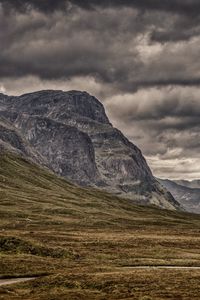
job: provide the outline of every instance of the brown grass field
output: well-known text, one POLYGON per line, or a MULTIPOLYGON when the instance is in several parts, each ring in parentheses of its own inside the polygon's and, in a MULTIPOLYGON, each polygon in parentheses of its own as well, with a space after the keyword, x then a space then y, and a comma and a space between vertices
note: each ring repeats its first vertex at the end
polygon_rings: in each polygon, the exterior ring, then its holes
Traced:
POLYGON ((86 299, 110 300, 125 299, 154 300, 169 299, 184 300, 200 299, 200 269, 133 268, 136 266, 177 266, 200 267, 200 216, 181 212, 172 212, 158 209, 154 207, 146 207, 134 205, 130 200, 124 199, 96 190, 79 188, 54 175, 48 171, 12 155, 1 155, 0 161, 0 278, 37 277, 31 281, 0 287, 0 299, 53 300, 62 299, 73 300, 86 299))

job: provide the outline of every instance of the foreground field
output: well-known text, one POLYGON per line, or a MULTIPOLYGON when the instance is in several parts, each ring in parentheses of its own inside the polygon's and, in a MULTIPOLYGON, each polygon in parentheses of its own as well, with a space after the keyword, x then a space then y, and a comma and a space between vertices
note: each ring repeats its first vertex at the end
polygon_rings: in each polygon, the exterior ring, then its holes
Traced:
POLYGON ((39 277, 31 281, 0 287, 0 299, 39 299, 43 300, 64 299, 134 299, 145 300, 168 299, 200 299, 200 269, 169 269, 131 268, 135 266, 177 266, 200 267, 200 216, 185 213, 164 211, 151 207, 142 207, 134 205, 131 201, 121 199, 99 191, 83 189, 74 186, 48 172, 21 159, 3 154, 0 158, 0 272, 1 278, 26 277, 39 277))

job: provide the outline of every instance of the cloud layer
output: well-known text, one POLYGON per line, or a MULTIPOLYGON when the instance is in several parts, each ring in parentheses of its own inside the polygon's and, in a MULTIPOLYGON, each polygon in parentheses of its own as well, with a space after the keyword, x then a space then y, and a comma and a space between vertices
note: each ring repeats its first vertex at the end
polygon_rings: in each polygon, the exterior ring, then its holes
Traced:
POLYGON ((200 92, 199 88, 184 87, 157 88, 141 89, 133 95, 131 94, 118 95, 107 99, 106 104, 107 110, 115 125, 120 127, 132 141, 139 145, 142 149, 157 176, 175 178, 200 178, 200 155, 199 151, 200 147, 200 134, 199 127, 200 105, 200 92))
POLYGON ((24 10, 36 9, 46 13, 47 12, 51 12, 60 9, 60 10, 67 9, 69 4, 78 6, 85 9, 95 9, 98 7, 132 7, 140 9, 144 11, 149 11, 156 10, 161 11, 170 12, 195 16, 199 14, 200 10, 200 4, 198 0, 170 0, 166 1, 154 0, 100 0, 102 1, 94 0, 56 0, 58 1, 50 0, 1 0, 2 5, 7 9, 24 10))
POLYGON ((163 177, 180 178, 186 176, 184 172, 188 171, 188 178, 200 177, 199 138, 200 94, 199 90, 200 80, 200 63, 199 59, 200 45, 200 0, 173 0, 169 1, 151 0, 113 0, 107 1, 87 0, 83 1, 77 0, 66 1, 62 0, 0 0, 0 91, 6 92, 10 94, 19 94, 33 90, 49 88, 86 90, 104 100, 108 112, 115 125, 119 127, 135 142, 139 145, 150 162, 156 174, 163 177), (179 164, 179 169, 173 170, 173 163, 179 164), (194 161, 195 169, 192 173, 192 165, 194 161))

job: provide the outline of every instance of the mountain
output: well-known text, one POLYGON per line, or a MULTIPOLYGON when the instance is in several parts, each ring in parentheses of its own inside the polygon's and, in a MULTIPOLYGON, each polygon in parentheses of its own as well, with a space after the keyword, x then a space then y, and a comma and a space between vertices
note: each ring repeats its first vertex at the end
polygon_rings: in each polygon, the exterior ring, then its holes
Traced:
POLYGON ((182 206, 186 211, 197 213, 200 213, 200 187, 198 188, 197 189, 199 182, 198 180, 192 181, 193 182, 183 180, 175 181, 159 179, 159 181, 166 189, 170 191, 173 196, 182 206))
POLYGON ((164 187, 155 179, 140 150, 125 137, 118 129, 114 128, 107 117, 102 103, 97 99, 86 92, 74 91, 68 92, 49 90, 26 94, 18 97, 11 97, 0 94, 0 116, 3 126, 9 130, 7 137, 1 138, 2 142, 18 152, 25 157, 29 158, 33 161, 47 167, 55 173, 79 185, 97 187, 122 196, 127 197, 142 204, 153 204, 166 209, 179 209, 180 205, 164 187))
POLYGON ((188 180, 174 180, 174 182, 182 186, 188 187, 189 188, 200 189, 200 180, 196 179, 198 180, 186 181, 188 180))

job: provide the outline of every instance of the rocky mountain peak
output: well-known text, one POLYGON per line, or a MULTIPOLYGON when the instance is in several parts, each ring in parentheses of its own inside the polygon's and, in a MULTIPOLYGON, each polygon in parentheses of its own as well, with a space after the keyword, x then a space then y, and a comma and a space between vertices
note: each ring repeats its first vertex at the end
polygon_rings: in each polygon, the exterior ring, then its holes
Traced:
POLYGON ((175 209, 179 207, 178 203, 172 197, 158 182, 153 176, 140 150, 133 144, 117 129, 112 126, 106 114, 102 103, 93 96, 86 92, 76 91, 63 92, 63 91, 46 90, 23 95, 18 97, 9 97, 8 101, 4 101, 3 109, 0 110, 0 115, 7 119, 29 145, 33 151, 32 153, 38 153, 51 170, 73 182, 83 185, 101 187, 113 193, 127 197, 144 204, 153 204, 164 208, 175 209))
POLYGON ((89 95, 87 92, 75 91, 64 92, 59 90, 45 90, 23 95, 15 98, 12 102, 12 107, 16 107, 17 110, 22 112, 22 113, 26 112, 33 115, 50 115, 54 118, 65 119, 82 119, 86 118, 101 123, 109 124, 109 121, 107 117, 103 106, 101 102, 93 96, 89 95))
POLYGON ((2 93, 0 93, 0 104, 4 102, 5 100, 9 98, 8 96, 2 93))

